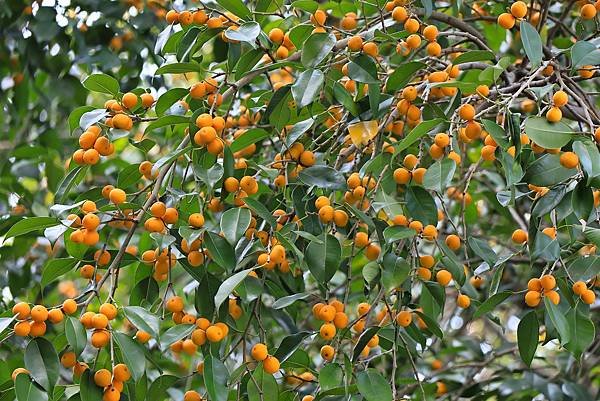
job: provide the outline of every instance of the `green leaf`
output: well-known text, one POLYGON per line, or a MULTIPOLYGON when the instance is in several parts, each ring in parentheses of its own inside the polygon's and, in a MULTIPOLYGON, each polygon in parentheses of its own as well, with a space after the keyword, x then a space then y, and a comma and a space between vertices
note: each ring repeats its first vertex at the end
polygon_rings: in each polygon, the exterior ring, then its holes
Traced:
POLYGON ((588 281, 595 277, 596 275, 600 274, 600 257, 595 255, 591 255, 589 256, 579 256, 572 261, 568 266, 568 270, 572 279, 575 281, 588 281))
POLYGON ((15 317, 3 317, 1 318, 0 319, 0 334, 2 334, 12 323, 15 319, 15 317))
POLYGON ((380 83, 377 72, 377 66, 371 57, 364 54, 361 54, 353 59, 348 65, 348 77, 352 79, 357 82, 369 84, 376 84, 380 83))
POLYGON ((363 277, 368 285, 373 285, 380 274, 381 270, 378 263, 374 261, 372 261, 363 266, 361 272, 363 277))
POLYGON ((257 143, 271 136, 271 134, 265 130, 261 128, 254 128, 248 130, 234 140, 230 147, 231 151, 235 153, 255 143, 257 143))
POLYGON ((57 353, 52 343, 43 338, 39 337, 31 340, 27 346, 25 351, 24 360, 25 368, 29 371, 31 376, 35 381, 38 384, 48 392, 51 393, 59 377, 59 359, 57 353))
POLYGON ((239 272, 226 279, 220 286, 214 298, 215 306, 217 310, 220 306, 229 296, 242 281, 247 277, 249 273, 256 268, 251 268, 239 272))
POLYGON ((319 384, 324 392, 325 391, 338 387, 342 385, 344 374, 342 367, 336 363, 329 363, 322 368, 319 372, 319 384))
POLYGON ((155 75, 172 74, 182 74, 190 72, 202 72, 203 70, 200 64, 193 62, 183 62, 179 63, 174 63, 164 64, 156 70, 155 75))
POLYGON ((560 246, 557 239, 553 239, 546 235, 541 233, 535 237, 533 246, 532 259, 541 258, 546 261, 551 262, 557 260, 560 256, 560 246))
POLYGON ((388 79, 386 83, 386 92, 394 92, 405 87, 409 83, 416 72, 426 67, 426 64, 421 62, 413 61, 401 65, 389 75, 388 79))
POLYGON ((235 30, 230 28, 224 31, 224 35, 231 40, 249 43, 252 47, 256 47, 255 40, 259 35, 261 31, 261 27, 258 23, 254 21, 250 21, 242 24, 235 30))
POLYGON ((242 78, 246 73, 256 66, 261 59, 264 54, 261 49, 251 49, 253 50, 243 53, 236 65, 235 70, 235 79, 238 80, 242 78))
POLYGON ((179 381, 178 377, 171 375, 161 375, 154 380, 151 384, 149 388, 147 397, 147 401, 162 401, 166 399, 170 398, 167 390, 175 385, 179 381))
POLYGON ((428 330, 430 331, 439 338, 443 339, 444 335, 437 321, 435 320, 430 316, 418 310, 414 312, 424 321, 426 325, 428 330))
POLYGON ((127 306, 122 308, 125 316, 134 326, 140 330, 144 331, 151 335, 155 339, 157 339, 159 335, 159 328, 160 324, 158 316, 155 315, 145 308, 138 306, 127 306))
POLYGON ((87 336, 86 331, 80 321, 76 318, 68 315, 65 319, 65 334, 68 342, 72 349, 74 353, 78 356, 82 353, 86 346, 87 342, 87 336))
POLYGON ((172 88, 161 95, 158 99, 155 105, 155 110, 158 116, 162 116, 174 103, 180 100, 188 94, 190 90, 183 88, 172 88))
POLYGON ((269 224, 273 228, 277 227, 277 223, 271 212, 259 201, 255 199, 251 198, 244 198, 245 203, 248 207, 261 218, 269 224))
POLYGON ((252 18, 252 14, 248 8, 242 0, 217 0, 217 3, 227 10, 231 12, 238 17, 247 20, 252 18))
POLYGON ((478 307, 473 316, 475 319, 480 317, 490 312, 498 305, 514 294, 510 291, 504 291, 495 294, 486 300, 478 307))
POLYGON ((286 138, 286 144, 289 148, 297 140, 306 132, 311 128, 315 121, 312 117, 305 120, 300 121, 293 126, 288 132, 286 138))
POLYGON ((456 169, 456 164, 453 160, 446 158, 435 162, 427 170, 423 179, 423 185, 426 189, 433 190, 441 193, 446 189, 452 178, 456 169))
POLYGON ((492 248, 488 245, 487 241, 482 240, 471 236, 468 236, 468 242, 469 246, 473 252, 484 260, 491 267, 493 267, 498 259, 497 255, 492 248))
POLYGON ((87 89, 91 91, 109 94, 114 96, 118 95, 120 89, 118 81, 114 78, 108 75, 104 74, 92 74, 85 79, 82 84, 87 89))
POLYGON ((90 369, 86 369, 82 375, 80 382, 80 394, 81 400, 90 401, 102 401, 103 397, 103 392, 101 388, 96 385, 94 380, 93 373, 90 369))
POLYGON ((305 11, 312 14, 317 10, 319 5, 316 1, 312 0, 296 0, 291 3, 292 8, 296 8, 305 11))
POLYGON ((390 243, 401 240, 409 238, 416 236, 416 231, 411 228, 402 226, 390 226, 385 229, 383 233, 386 243, 390 243))
POLYGON ((191 149, 190 147, 186 147, 181 149, 176 149, 163 156, 158 160, 154 164, 153 169, 159 170, 163 167, 174 161, 184 154, 190 151, 191 149))
POLYGON ((363 331, 360 335, 354 347, 352 353, 352 357, 351 359, 353 362, 359 359, 361 353, 367 345, 370 340, 379 332, 380 328, 379 326, 373 326, 363 331))
POLYGON ((357 384, 360 394, 368 401, 392 401, 393 399, 392 391, 389 383, 378 371, 372 368, 370 368, 357 374, 357 384))
POLYGON ((505 130, 500 126, 493 121, 486 119, 482 119, 481 121, 486 131, 491 135, 494 140, 501 148, 506 150, 509 146, 509 142, 507 141, 506 134, 505 130))
POLYGON ((382 266, 382 283, 386 289, 391 290, 400 287, 410 274, 411 268, 407 261, 403 258, 390 253, 388 253, 383 257, 382 266))
POLYGON ((555 123, 548 122, 545 117, 529 116, 525 122, 525 132, 533 142, 545 148, 552 149, 560 148, 567 144, 572 138, 574 134, 570 127, 563 121, 555 123))
POLYGON ((42 271, 41 283, 40 284, 42 288, 54 281, 59 279, 63 275, 67 273, 73 269, 78 262, 78 260, 74 258, 56 258, 48 261, 45 265, 42 271))
POLYGON ((422 137, 432 131, 436 127, 445 121, 437 117, 436 119, 424 121, 420 123, 414 128, 400 141, 394 144, 394 157, 404 150, 408 148, 422 137))
POLYGON ((302 108, 312 103, 319 94, 325 78, 324 74, 320 70, 314 69, 307 69, 300 74, 291 88, 292 95, 298 108, 302 108))
POLYGON ((600 64, 600 50, 592 43, 587 41, 579 40, 571 47, 571 64, 573 69, 581 67, 585 65, 596 65, 600 64))
POLYGON ((299 174, 299 178, 304 184, 325 189, 338 190, 345 189, 347 185, 344 177, 341 172, 328 166, 317 165, 302 170, 299 174))
POLYGON ((471 50, 461 54, 452 61, 452 64, 457 65, 464 63, 480 61, 495 61, 495 55, 493 52, 486 50, 471 50))
POLYGON ((14 224, 4 235, 5 239, 19 236, 33 232, 37 232, 41 230, 46 228, 55 226, 61 223, 57 218, 53 217, 29 217, 21 220, 14 224))
POLYGON ((113 336, 121 352, 123 362, 129 367, 132 376, 135 381, 139 380, 144 375, 146 364, 144 351, 140 344, 127 335, 116 331, 113 331, 113 336))
POLYGON ((300 346, 306 338, 313 335, 313 333, 308 331, 303 331, 290 335, 286 336, 281 342, 277 349, 273 354, 278 360, 282 363, 288 359, 300 346))
POLYGON ((211 401, 227 401, 228 397, 228 391, 227 382, 229 377, 229 373, 225 365, 218 359, 209 354, 206 357, 204 364, 204 377, 205 385, 211 401))
POLYGON ((63 203, 69 194, 72 188, 80 183, 84 178, 87 173, 89 166, 78 166, 68 172, 59 185, 55 195, 55 202, 63 203))
POLYGON ((523 317, 519 323, 517 333, 518 347, 521 358, 526 365, 530 367, 538 345, 539 339, 539 323, 535 311, 531 311, 523 317))
POLYGON ((579 159, 581 167, 588 177, 587 181, 588 185, 594 177, 600 176, 600 153, 595 143, 591 141, 582 141, 578 140, 573 142, 572 146, 573 150, 577 155, 579 159))
POLYGON ((311 241, 306 248, 305 259, 310 271, 318 282, 322 284, 327 284, 331 279, 337 270, 339 266, 342 254, 341 246, 337 238, 330 234, 326 234, 320 237, 321 243, 311 241))
POLYGON ((221 215, 220 226, 221 230, 224 236, 230 244, 235 246, 241 237, 243 236, 250 225, 251 219, 251 212, 247 209, 236 207, 226 211, 221 215))
POLYGON ((91 106, 81 106, 74 109, 70 114, 68 119, 69 125, 69 132, 73 132, 75 129, 80 127, 80 120, 83 115, 88 112, 95 110, 95 107, 91 106))
MULTIPOLYGON (((361 113, 357 105, 354 101, 351 94, 342 86, 339 82, 335 81, 332 86, 333 92, 335 99, 339 101, 353 116, 357 116, 361 113)), ((292 143, 288 142, 288 146, 292 143)))
POLYGON ((314 68, 330 54, 336 43, 335 35, 331 33, 314 33, 308 37, 304 43, 301 52, 301 63, 308 68, 314 68))
POLYGON ((298 300, 302 300, 307 298, 311 296, 311 294, 306 292, 304 292, 282 297, 278 299, 272 304, 271 308, 274 309, 281 309, 286 307, 292 304, 298 300))
POLYGON ((222 237, 212 232, 206 232, 204 238, 205 244, 213 261, 230 272, 235 267, 236 263, 235 253, 231 245, 222 237))
POLYGON ((548 317, 549 317, 552 324, 557 331, 560 338, 561 344, 568 344, 571 339, 571 332, 569 328, 569 323, 567 319, 561 310, 547 297, 543 297, 544 303, 548 317))
POLYGON ((570 351, 575 357, 577 359, 581 358, 583 352, 593 343, 595 336, 595 328, 594 324, 589 317, 580 312, 576 308, 572 308, 567 314, 567 320, 570 327, 571 339, 569 342, 564 345, 566 349, 570 351))
POLYGON ((545 154, 536 160, 527 167, 523 181, 539 186, 552 186, 561 182, 569 178, 577 173, 577 169, 567 169, 560 165, 560 156, 555 154, 545 154))
POLYGON ((138 182, 142 175, 139 171, 139 164, 132 164, 119 171, 117 182, 117 187, 122 189, 127 188, 133 185, 138 182))
MULTIPOLYGON (((195 46, 202 46, 200 36, 207 35, 210 31, 209 29, 203 30, 196 26, 192 26, 191 28, 187 29, 182 37, 177 44, 176 55, 176 59, 181 62, 185 62, 189 61, 190 56, 198 48, 195 46)), ((203 71, 200 67, 198 72, 203 71)), ((199 68, 199 64, 195 63, 190 64, 196 64, 199 68)), ((201 61, 201 55, 200 58, 201 61)))
POLYGON ((16 376, 15 385, 15 392, 17 401, 47 401, 48 397, 47 393, 39 389, 27 374, 20 374, 16 376))
POLYGON ((147 134, 152 131, 162 127, 181 124, 190 124, 190 117, 181 116, 177 115, 167 115, 158 118, 157 120, 153 121, 148 125, 144 131, 144 134, 147 134))
POLYGON ((196 326, 192 324, 179 324, 170 328, 164 333, 160 337, 160 347, 163 351, 167 349, 170 345, 186 337, 192 333, 196 328, 196 326))
POLYGON ((532 25, 525 21, 521 21, 520 26, 521 37, 524 49, 526 54, 532 63, 532 67, 537 67, 541 63, 543 55, 542 50, 542 43, 540 35, 537 31, 532 25))
POLYGON ((437 212, 437 207, 431 194, 421 187, 410 186, 406 188, 405 196, 406 206, 409 214, 413 219, 421 221, 423 225, 436 224, 438 215, 437 212))
POLYGON ((81 115, 79 122, 79 127, 85 130, 107 117, 109 115, 106 109, 93 109, 95 110, 88 111, 81 115))
POLYGON ((248 398, 249 401, 278 401, 279 397, 279 387, 273 375, 267 373, 262 369, 256 369, 251 373, 253 379, 248 380, 247 386, 248 398))

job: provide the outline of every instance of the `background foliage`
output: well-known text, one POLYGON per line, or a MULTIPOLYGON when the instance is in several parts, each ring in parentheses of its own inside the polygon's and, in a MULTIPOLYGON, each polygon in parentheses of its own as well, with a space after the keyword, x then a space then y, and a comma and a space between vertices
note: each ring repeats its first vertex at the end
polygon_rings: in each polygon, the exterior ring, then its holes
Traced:
POLYGON ((598 400, 598 304, 595 300, 600 234, 598 68, 598 2, 471 2, 417 2, 220 0, 215 3, 107 0, 30 2, 9 0, 0 11, 1 140, 0 355, 0 400, 198 400, 343 400, 456 399, 489 400, 598 400), (107 154, 85 154, 87 136, 100 149, 94 126, 100 128, 107 154), (51 310, 43 330, 28 320, 46 320, 39 308, 17 317, 26 303, 51 310), (99 227, 85 231, 77 226, 86 215, 98 216, 99 227), (255 344, 264 342, 269 356, 265 359, 255 344), (109 372, 108 386, 100 385, 104 368, 109 372))

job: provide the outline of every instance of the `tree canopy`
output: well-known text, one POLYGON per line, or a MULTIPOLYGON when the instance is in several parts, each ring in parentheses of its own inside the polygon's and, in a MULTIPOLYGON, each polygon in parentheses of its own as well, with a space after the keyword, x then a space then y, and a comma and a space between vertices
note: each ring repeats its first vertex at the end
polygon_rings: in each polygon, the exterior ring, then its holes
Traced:
POLYGON ((600 400, 600 338, 596 332, 600 270, 600 107, 600 2, 376 0, 249 0, 183 1, 145 0, 8 0, 0 13, 0 102, 4 129, 0 144, 0 385, 0 400, 35 401, 231 401, 559 400, 600 400))

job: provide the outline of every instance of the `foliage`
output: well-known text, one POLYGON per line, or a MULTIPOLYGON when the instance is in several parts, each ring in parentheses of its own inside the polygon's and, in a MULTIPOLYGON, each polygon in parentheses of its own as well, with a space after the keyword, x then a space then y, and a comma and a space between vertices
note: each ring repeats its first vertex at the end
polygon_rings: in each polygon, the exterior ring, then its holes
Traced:
POLYGON ((0 12, 3 141, 0 246, 2 302, 0 314, 0 400, 237 400, 260 401, 473 399, 478 400, 598 400, 597 282, 600 272, 597 249, 600 244, 600 144, 598 2, 410 2, 226 0, 187 2, 85 0, 53 3, 10 0, 0 12))

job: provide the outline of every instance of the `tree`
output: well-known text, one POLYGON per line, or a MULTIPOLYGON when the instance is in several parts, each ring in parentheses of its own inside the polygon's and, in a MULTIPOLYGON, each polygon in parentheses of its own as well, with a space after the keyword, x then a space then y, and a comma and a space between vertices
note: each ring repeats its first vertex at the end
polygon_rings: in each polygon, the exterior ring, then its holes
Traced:
POLYGON ((3 299, 0 321, 0 400, 202 400, 357 400, 376 401, 448 399, 499 400, 598 400, 597 280, 600 268, 596 253, 600 240, 600 152, 598 2, 375 2, 291 2, 223 0, 174 5, 88 0, 66 6, 10 1, 2 16, 3 123, 7 128, 2 169, 1 280, 3 299))

